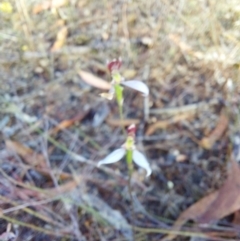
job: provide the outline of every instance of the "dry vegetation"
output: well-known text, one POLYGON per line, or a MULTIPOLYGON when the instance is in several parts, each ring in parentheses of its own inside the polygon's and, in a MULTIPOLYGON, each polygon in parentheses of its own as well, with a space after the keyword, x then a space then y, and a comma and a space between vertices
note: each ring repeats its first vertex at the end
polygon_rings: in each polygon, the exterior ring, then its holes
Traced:
POLYGON ((16 236, 16 240, 85 240, 89 241, 106 240, 161 240, 166 234, 178 234, 178 237, 168 236, 167 240, 204 240, 239 240, 239 205, 234 203, 240 199, 238 167, 230 163, 231 155, 235 152, 235 160, 240 161, 238 134, 239 124, 240 82, 240 5, 238 0, 210 0, 174 1, 161 0, 137 1, 55 0, 5 0, 0 2, 0 206, 0 234, 11 230, 16 236), (148 84, 150 91, 149 102, 144 101, 138 93, 126 89, 124 106, 125 124, 138 123, 137 146, 147 157, 154 172, 149 179, 145 179, 145 173, 136 167, 133 174, 132 185, 134 200, 132 204, 127 191, 127 168, 124 161, 108 166, 97 168, 95 163, 124 142, 115 101, 106 101, 98 95, 103 91, 86 83, 99 79, 111 81, 106 66, 106 61, 121 56, 123 60, 122 75, 127 79, 139 79, 148 84), (190 213, 181 213, 195 203, 190 213), (180 226, 189 219, 196 221, 187 223, 180 231, 180 226), (199 220, 208 223, 203 227, 198 226, 199 220), (172 226, 178 218, 178 223, 172 226))

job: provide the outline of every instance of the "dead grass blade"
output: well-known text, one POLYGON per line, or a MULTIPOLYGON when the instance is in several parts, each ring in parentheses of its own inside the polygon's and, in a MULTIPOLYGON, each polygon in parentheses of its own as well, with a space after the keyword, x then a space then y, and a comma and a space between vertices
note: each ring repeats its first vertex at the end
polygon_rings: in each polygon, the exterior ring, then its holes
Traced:
POLYGON ((196 113, 191 111, 191 112, 184 113, 176 115, 171 118, 170 119, 157 121, 157 122, 149 126, 146 131, 146 135, 150 135, 154 133, 157 129, 165 129, 169 126, 173 124, 177 123, 181 121, 190 119, 194 117, 196 113))
POLYGON ((83 113, 78 114, 74 117, 70 119, 66 120, 64 120, 58 124, 55 128, 49 131, 50 134, 56 134, 60 131, 70 127, 71 126, 75 123, 80 121, 88 114, 90 109, 86 111, 81 112, 83 113))
POLYGON ((38 167, 47 168, 47 167, 44 156, 40 154, 35 153, 31 148, 25 146, 18 142, 9 140, 6 140, 5 142, 7 149, 8 149, 15 152, 21 156, 25 161, 27 164, 33 167, 38 166, 38 167))
POLYGON ((105 90, 109 90, 111 87, 110 83, 100 78, 95 76, 92 74, 88 72, 84 71, 80 70, 82 71, 79 71, 79 74, 83 81, 84 81, 88 84, 94 87, 105 90))
POLYGON ((58 170, 49 170, 49 168, 47 168, 35 167, 34 169, 44 176, 48 178, 49 178, 53 177, 50 175, 57 175, 60 181, 63 181, 71 178, 72 176, 71 174, 61 171, 60 174, 58 170))
POLYGON ((77 176, 73 178, 75 179, 68 182, 57 187, 52 188, 48 189, 45 189, 45 193, 46 193, 48 197, 53 197, 58 195, 62 195, 62 194, 70 192, 76 188, 83 180, 83 177, 81 176, 77 176))

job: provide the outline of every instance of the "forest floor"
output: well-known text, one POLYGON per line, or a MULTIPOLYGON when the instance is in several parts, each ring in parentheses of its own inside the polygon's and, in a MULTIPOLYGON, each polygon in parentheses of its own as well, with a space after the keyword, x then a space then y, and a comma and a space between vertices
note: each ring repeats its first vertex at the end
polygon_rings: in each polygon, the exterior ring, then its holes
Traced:
POLYGON ((239 118, 240 114, 240 5, 238 0, 181 1, 153 0, 146 1, 46 0, 5 0, 0 2, 0 173, 0 233, 2 240, 34 241, 61 240, 101 241, 116 240, 188 240, 192 241, 221 240, 239 240, 240 236, 240 172, 236 162, 240 160, 239 118), (122 129, 133 123, 137 126, 136 147, 145 155, 151 166, 152 174, 146 178, 144 170, 134 165, 131 181, 131 195, 128 186, 128 170, 125 160, 97 168, 98 162, 123 144, 126 138, 122 129), (120 56, 123 62, 119 73, 127 80, 136 79, 145 82, 149 88, 149 96, 145 98, 137 92, 128 88, 124 89, 123 121, 119 118, 116 100, 106 100, 99 95, 107 90, 112 78, 105 63, 120 56))

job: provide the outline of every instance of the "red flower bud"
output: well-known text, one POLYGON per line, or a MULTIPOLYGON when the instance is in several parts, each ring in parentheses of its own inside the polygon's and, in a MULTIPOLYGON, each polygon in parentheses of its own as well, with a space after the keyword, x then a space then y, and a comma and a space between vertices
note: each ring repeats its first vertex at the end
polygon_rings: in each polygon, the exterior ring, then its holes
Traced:
POLYGON ((107 64, 108 69, 111 73, 112 72, 115 70, 119 70, 122 64, 122 62, 121 58, 117 59, 114 59, 107 64))
POLYGON ((136 125, 134 124, 132 124, 128 127, 127 132, 128 136, 133 136, 134 138, 136 131, 136 125))

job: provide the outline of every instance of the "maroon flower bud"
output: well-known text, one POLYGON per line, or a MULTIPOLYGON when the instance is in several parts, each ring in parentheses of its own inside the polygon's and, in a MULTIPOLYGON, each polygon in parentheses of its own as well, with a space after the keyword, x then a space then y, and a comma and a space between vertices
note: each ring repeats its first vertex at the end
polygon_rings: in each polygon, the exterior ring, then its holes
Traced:
POLYGON ((133 136, 134 138, 136 131, 136 125, 134 124, 132 124, 128 127, 127 132, 128 136, 133 136))
POLYGON ((119 70, 122 64, 122 62, 121 58, 117 59, 114 59, 107 64, 108 69, 111 73, 112 72, 115 70, 119 70))

